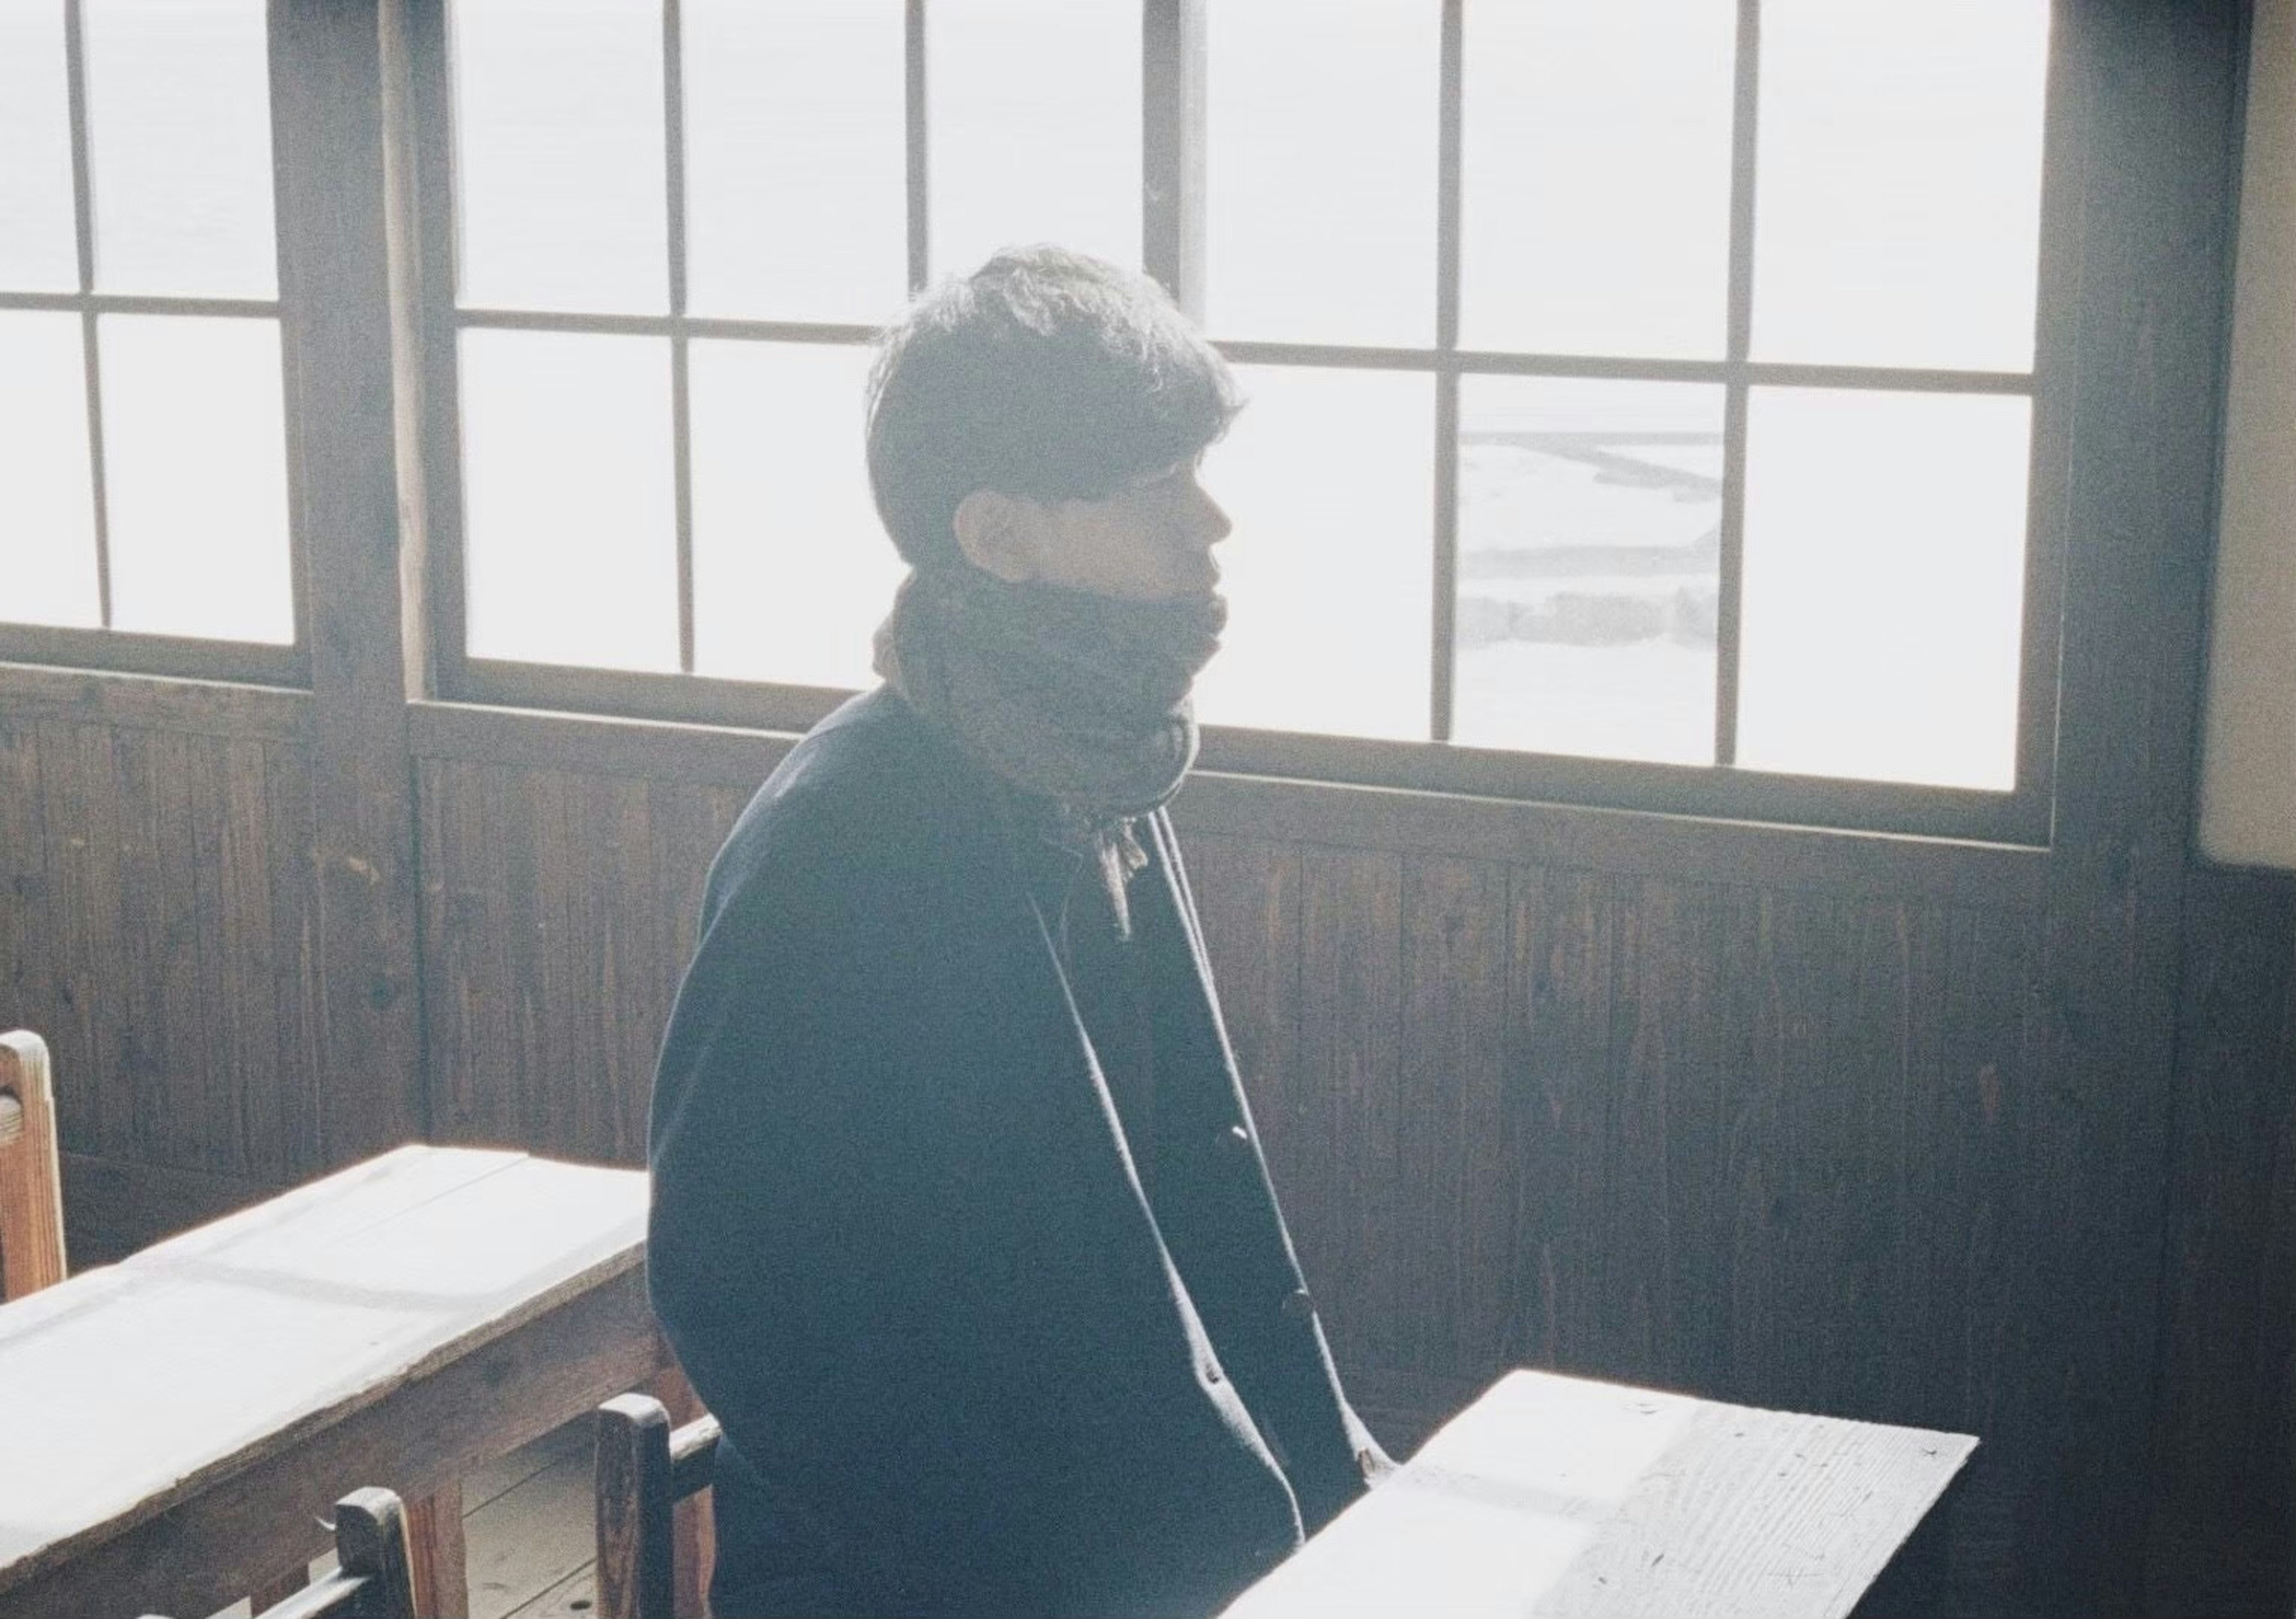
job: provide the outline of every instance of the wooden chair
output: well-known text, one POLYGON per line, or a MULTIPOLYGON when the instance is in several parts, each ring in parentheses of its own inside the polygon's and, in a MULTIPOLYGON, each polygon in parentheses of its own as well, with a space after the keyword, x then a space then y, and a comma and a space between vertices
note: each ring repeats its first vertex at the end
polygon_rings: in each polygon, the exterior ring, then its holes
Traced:
POLYGON ((325 1578, 295 1592, 274 1607, 258 1608, 253 1619, 418 1619, 404 1507, 392 1491, 363 1487, 336 1503, 334 1522, 339 1567, 325 1578))
POLYGON ((598 1410, 595 1459, 596 1512, 596 1614, 599 1619, 680 1619, 697 1615, 708 1571, 699 1566, 708 1538, 700 1533, 680 1537, 675 1520, 677 1503, 699 1493, 713 1482, 720 1428, 716 1418, 704 1414, 673 1430, 668 1407, 649 1394, 627 1394, 608 1401, 598 1410), (685 1564, 680 1566, 680 1539, 687 1541, 685 1564))
POLYGON ((63 1280, 66 1270, 59 1154, 49 1055, 44 1041, 27 1030, 0 1033, 0 1299, 13 1299, 63 1280))

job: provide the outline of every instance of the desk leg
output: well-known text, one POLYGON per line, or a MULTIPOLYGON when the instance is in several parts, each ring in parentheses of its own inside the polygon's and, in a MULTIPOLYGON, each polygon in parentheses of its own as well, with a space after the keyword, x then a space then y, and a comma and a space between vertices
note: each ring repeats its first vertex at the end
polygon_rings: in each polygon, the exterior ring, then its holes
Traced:
MULTIPOLYGON (((710 1500, 706 1492, 676 1503, 673 1514, 674 1615, 697 1619, 707 1612, 706 1595, 714 1559, 714 1532, 710 1500)), ((682 1371, 673 1365, 658 1374, 650 1391, 668 1410, 673 1427, 691 1422, 705 1411, 682 1371)))
POLYGON ((407 1525, 417 1613, 428 1619, 468 1619, 468 1583, 461 1483, 455 1481, 427 1499, 409 1504, 407 1525))

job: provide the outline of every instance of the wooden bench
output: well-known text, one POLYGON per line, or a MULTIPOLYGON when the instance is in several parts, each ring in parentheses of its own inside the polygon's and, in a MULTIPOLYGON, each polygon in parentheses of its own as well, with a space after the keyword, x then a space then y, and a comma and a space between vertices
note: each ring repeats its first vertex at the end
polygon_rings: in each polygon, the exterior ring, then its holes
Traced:
POLYGON ((1849 1612, 1977 1445, 1968 1435, 1767 1410, 1524 1370, 1509 1374, 1435 1435, 1395 1476, 1351 1507, 1226 1610, 1226 1619, 1309 1619, 1413 1614, 1743 1616, 1747 1619, 1836 1619, 1849 1612))
MULTIPOLYGON (((211 1613, 325 1550, 324 1516, 347 1488, 378 1484, 415 1499, 448 1489, 467 1472, 668 1370, 668 1360, 647 1305, 642 1261, 647 1186, 643 1173, 562 1164, 508 1152, 409 1145, 0 1308, 0 1617, 139 1612, 211 1613)), ((458 1568, 438 1593, 441 1615, 461 1609, 458 1568)))

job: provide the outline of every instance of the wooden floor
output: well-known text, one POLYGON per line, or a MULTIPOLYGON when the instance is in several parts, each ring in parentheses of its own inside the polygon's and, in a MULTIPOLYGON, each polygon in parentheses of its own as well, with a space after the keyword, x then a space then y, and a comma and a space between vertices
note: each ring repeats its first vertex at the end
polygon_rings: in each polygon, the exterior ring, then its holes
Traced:
MULTIPOLYGON (((585 1416, 465 1480, 464 1502, 470 1619, 586 1619, 594 1607, 590 1419, 585 1416)), ((246 1619, 250 1606, 243 1600, 214 1619, 246 1619)), ((312 1566, 315 1577, 333 1567, 332 1556, 312 1566)))

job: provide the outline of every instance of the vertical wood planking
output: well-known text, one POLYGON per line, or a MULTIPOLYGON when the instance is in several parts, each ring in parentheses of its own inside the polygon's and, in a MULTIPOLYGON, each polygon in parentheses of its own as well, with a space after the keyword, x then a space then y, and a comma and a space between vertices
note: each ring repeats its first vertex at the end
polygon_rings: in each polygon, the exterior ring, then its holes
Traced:
POLYGON ((144 1163, 185 1167, 174 1152, 174 1110, 167 1086, 171 1054, 165 1019, 167 965, 179 941, 169 936, 171 928, 187 925, 179 903, 172 917, 153 805, 157 794, 152 734, 124 729, 103 737, 118 832, 118 921, 123 968, 116 1002, 127 1156, 144 1163))
POLYGON ((1310 1099, 1298 1082, 1300 953, 1300 856, 1295 847, 1201 833, 1188 839, 1183 851, 1198 904, 1222 1012, 1274 1184, 1287 1206, 1310 1170, 1301 1134, 1312 1117, 1310 1099))
POLYGON ((425 856, 422 932, 430 973, 425 990, 434 1113, 453 1140, 508 1143, 586 1159, 641 1164, 652 1066, 677 985, 695 943, 701 883, 709 862, 748 796, 745 791, 635 778, 429 760, 419 772, 420 812, 425 856))
POLYGON ((1513 1083, 1517 1125, 1515 1243, 1520 1263, 1513 1352, 1519 1360, 1556 1369, 1595 1370, 1605 1365, 1603 1338, 1611 1294, 1602 1269, 1603 1247, 1595 1239, 1595 1220, 1606 1195, 1606 1164, 1602 1149, 1609 1103, 1620 909, 1616 883, 1601 876, 1517 865, 1509 871, 1511 1004, 1505 1049, 1513 1083))
POLYGON ((98 728, 42 724, 35 730, 42 756, 42 821, 50 832, 48 847, 52 1029, 45 1030, 54 1066, 61 1132, 68 1150, 129 1156, 124 1043, 119 1034, 126 960, 119 904, 118 850, 109 733, 98 728))
POLYGON ((201 1172, 259 1184, 281 1184, 313 1163, 308 1124, 310 1019, 308 772, 296 744, 258 737, 46 720, 1 724, 0 769, 7 771, 6 920, 0 935, 31 949, 9 973, 0 1017, 38 1031, 53 1051, 62 1129, 67 1150, 122 1163, 201 1172))
POLYGON ((44 931, 51 908, 46 865, 46 833, 42 816, 41 765, 37 740, 30 729, 0 715, 0 1029, 28 1026, 43 1034, 51 1002, 46 991, 51 944, 44 931))
POLYGON ((1297 1235, 1308 1282, 1323 1304, 1337 1356, 1348 1364, 1397 1365, 1401 1347, 1390 1246, 1399 1214, 1398 1167, 1402 980, 1401 856, 1310 846, 1300 850, 1300 1024, 1297 1058, 1300 1092, 1310 1108, 1300 1132, 1300 1173, 1320 1191, 1295 1200, 1304 1212, 1297 1235))
POLYGON ((2042 1071, 2012 1147, 2029 1189, 2016 1256, 2030 1351, 2019 1373, 2037 1404, 2011 1462, 2020 1502, 2014 1588, 1995 1600, 2077 1613, 2125 1609, 2142 1591, 2150 1405, 2154 1387, 2182 880, 2189 853, 2192 763, 2215 484, 2231 227, 2229 210, 2245 6, 2234 0, 2105 0, 2058 12, 2057 34, 2084 72, 2081 271, 2071 303, 2066 584, 2054 830, 2039 983, 2042 1071))
POLYGON ((2179 1008, 2161 1341, 2152 1440, 2156 1485, 2149 1521, 2145 1612, 2199 1615, 2284 1613, 2290 1608, 2291 1352, 2296 1288, 2296 881, 2284 873, 2196 869, 2184 891, 2185 961, 2179 1008))
POLYGON ((274 953, 270 985, 278 1092, 274 1105, 279 1134, 269 1153, 249 1168, 258 1176, 291 1184, 316 1174, 325 1164, 318 1092, 320 974, 314 797, 310 754, 305 744, 275 740, 264 743, 264 830, 271 871, 274 953))
POLYGON ((1398 1365, 1429 1367, 1477 1382, 1507 1369, 1511 1288, 1491 1280, 1515 1277, 1513 1122, 1505 1038, 1510 1009, 1509 872, 1503 863, 1436 857, 1407 857, 1404 864, 1401 910, 1403 994, 1394 1196, 1398 1216, 1388 1255, 1397 1278, 1392 1304, 1398 1365))
POLYGON ((468 1144, 487 1140, 479 1116, 478 1073, 503 1073, 511 1043, 496 1038, 490 1012, 506 990, 507 975, 495 969, 494 956, 503 936, 481 862, 490 846, 478 766, 435 759, 419 765, 420 838, 423 855, 424 946, 423 1020, 427 1034, 429 1109, 437 1140, 468 1144))

